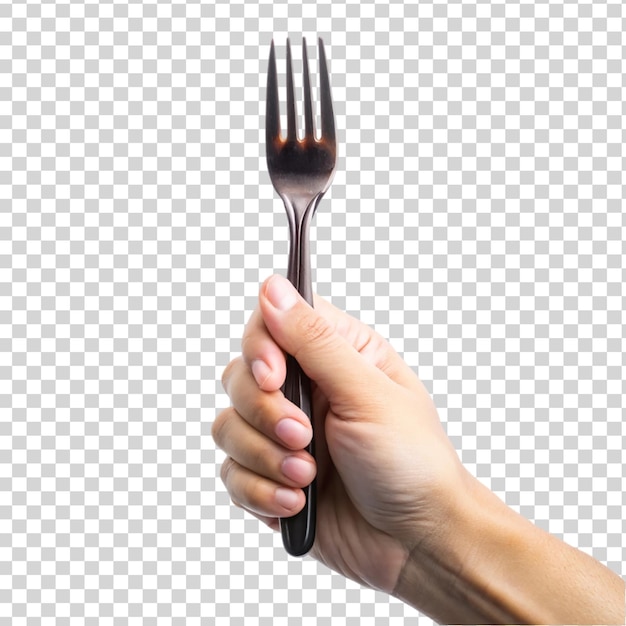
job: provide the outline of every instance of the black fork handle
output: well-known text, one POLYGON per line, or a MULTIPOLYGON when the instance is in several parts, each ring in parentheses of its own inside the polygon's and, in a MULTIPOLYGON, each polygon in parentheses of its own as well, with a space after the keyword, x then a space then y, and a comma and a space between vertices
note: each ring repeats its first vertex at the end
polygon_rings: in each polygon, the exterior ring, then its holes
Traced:
MULTIPOLYGON (((309 246, 309 225, 316 203, 312 203, 305 212, 301 222, 290 221, 290 229, 291 239, 287 277, 306 301, 313 307, 312 285, 309 246)), ((317 502, 316 479, 303 490, 305 495, 305 507, 295 516, 279 519, 284 548, 293 556, 301 556, 307 553, 312 547, 315 539, 317 502)), ((313 428, 311 382, 294 357, 287 354, 286 367, 286 379, 282 389, 285 397, 299 407, 307 415, 313 428)), ((306 449, 315 459, 314 435, 306 449)))
MULTIPOLYGON (((294 516, 280 519, 280 526, 284 546, 287 552, 293 556, 301 556, 307 553, 312 547, 315 539, 316 521, 316 483, 315 478, 312 483, 303 489, 306 501, 303 509, 294 516)), ((283 388, 285 396, 291 401, 302 409, 308 417, 312 420, 311 391, 310 379, 302 371, 298 363, 292 356, 288 354, 287 361, 287 371, 285 383, 283 388)), ((314 443, 312 438, 310 445, 306 449, 314 457, 314 443)))

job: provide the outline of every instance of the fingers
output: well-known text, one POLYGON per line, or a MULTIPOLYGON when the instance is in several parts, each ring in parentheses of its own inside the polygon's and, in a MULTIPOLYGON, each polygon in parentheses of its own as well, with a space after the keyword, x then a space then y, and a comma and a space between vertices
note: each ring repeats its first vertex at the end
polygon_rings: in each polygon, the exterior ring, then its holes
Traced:
POLYGON ((263 518, 280 517, 289 517, 294 515, 303 508, 305 501, 304 492, 300 489, 294 489, 288 488, 267 479, 240 465, 230 457, 222 464, 221 477, 234 503, 263 518))
POLYGON ((223 374, 222 382, 234 405, 222 411, 216 418, 212 427, 212 434, 216 444, 229 455, 222 467, 222 478, 234 503, 253 513, 272 528, 277 527, 275 518, 295 515, 304 505, 303 487, 308 486, 315 476, 316 468, 313 458, 303 449, 311 440, 312 430, 308 419, 301 410, 286 400, 280 391, 264 391, 259 389, 250 369, 242 358, 237 358, 228 365, 223 374))
POLYGON ((247 323, 241 343, 243 360, 249 366, 260 389, 270 391, 279 389, 285 380, 285 357, 283 352, 268 332, 259 309, 256 309, 247 323))
POLYGON ((213 437, 217 445, 222 449, 239 465, 260 476, 267 478, 275 483, 292 487, 304 487, 311 483, 315 475, 315 463, 312 457, 304 450, 290 451, 271 440, 255 429, 233 409, 225 409, 216 419, 213 425, 213 437))
MULTIPOLYGON (((297 407, 286 399, 280 391, 267 392, 259 389, 250 369, 240 357, 231 362, 225 370, 222 377, 222 385, 231 399, 234 410, 247 421, 250 426, 270 439, 291 450, 299 450, 304 448, 310 443, 312 436, 312 430, 308 417, 297 407)), ((221 415, 217 418, 214 428, 219 428, 221 415)))

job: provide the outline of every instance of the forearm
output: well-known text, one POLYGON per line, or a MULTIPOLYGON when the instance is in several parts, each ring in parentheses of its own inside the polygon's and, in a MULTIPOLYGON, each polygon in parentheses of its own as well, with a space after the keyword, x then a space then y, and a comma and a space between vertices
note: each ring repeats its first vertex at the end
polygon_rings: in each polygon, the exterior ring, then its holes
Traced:
POLYGON ((510 624, 625 624, 625 582, 597 561, 536 527, 509 508, 477 481, 473 480, 472 487, 461 499, 463 503, 452 509, 444 535, 445 541, 432 542, 424 541, 415 548, 408 559, 394 591, 395 595, 442 623, 467 624, 505 623, 510 624))

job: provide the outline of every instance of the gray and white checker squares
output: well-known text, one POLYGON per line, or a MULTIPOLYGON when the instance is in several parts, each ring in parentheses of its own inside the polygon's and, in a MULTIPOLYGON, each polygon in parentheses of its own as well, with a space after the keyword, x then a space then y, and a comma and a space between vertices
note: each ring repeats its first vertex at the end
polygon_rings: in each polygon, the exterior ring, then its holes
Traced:
POLYGON ((274 36, 281 65, 285 38, 309 38, 312 75, 316 75, 315 37, 325 38, 340 144, 339 170, 313 224, 315 290, 381 331, 416 370, 435 397, 442 419, 465 465, 517 511, 623 574, 626 557, 625 441, 625 155, 625 10, 622 2, 315 2, 20 2, 0 1, 0 626, 67 625, 329 625, 431 624, 430 620, 392 598, 360 588, 312 561, 287 558, 278 536, 232 507, 218 476, 222 456, 210 438, 211 420, 229 402, 218 383, 223 368, 236 353, 262 279, 287 267, 287 219, 266 173, 263 129, 267 56, 274 36))

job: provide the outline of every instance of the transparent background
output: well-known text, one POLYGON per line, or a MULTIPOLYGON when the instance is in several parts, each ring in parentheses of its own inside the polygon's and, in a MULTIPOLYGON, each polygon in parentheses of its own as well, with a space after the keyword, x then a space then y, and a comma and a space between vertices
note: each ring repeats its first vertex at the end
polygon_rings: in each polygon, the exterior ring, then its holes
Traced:
POLYGON ((624 308, 624 52, 625 10, 621 2, 222 2, 0 2, 0 625, 220 625, 431 624, 430 620, 392 598, 359 587, 312 561, 288 558, 278 537, 233 507, 218 477, 222 456, 210 437, 211 421, 228 403, 219 382, 222 369, 235 354, 263 278, 286 269, 287 235, 285 212, 267 177, 264 154, 265 81, 270 40, 276 40, 281 89, 284 85, 284 38, 291 36, 296 73, 301 73, 300 36, 307 35, 313 76, 317 72, 316 36, 325 40, 340 142, 339 167, 332 187, 319 208, 312 234, 315 290, 387 336, 431 390, 448 432, 467 468, 523 515, 622 574, 625 557, 624 308))

